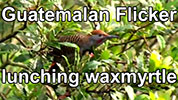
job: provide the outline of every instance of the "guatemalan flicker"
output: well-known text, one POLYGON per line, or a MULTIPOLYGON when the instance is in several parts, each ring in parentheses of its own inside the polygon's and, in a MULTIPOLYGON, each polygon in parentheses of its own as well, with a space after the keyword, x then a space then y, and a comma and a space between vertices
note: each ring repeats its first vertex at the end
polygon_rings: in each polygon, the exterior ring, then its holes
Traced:
MULTIPOLYGON (((81 34, 72 35, 66 36, 59 36, 59 40, 57 41, 62 42, 68 42, 77 44, 80 48, 80 54, 81 56, 87 52, 87 50, 90 54, 93 53, 93 48, 95 48, 102 44, 103 43, 107 40, 113 38, 118 38, 118 36, 114 35, 110 35, 101 30, 95 30, 91 32, 92 33, 87 35, 81 34)), ((52 53, 54 57, 54 61, 52 65, 56 65, 55 61, 56 62, 61 63, 61 65, 66 66, 66 64, 64 58, 63 59, 62 55, 66 56, 69 59, 69 63, 73 63, 74 61, 75 48, 63 46, 62 45, 60 50, 55 48, 53 49, 52 53)))

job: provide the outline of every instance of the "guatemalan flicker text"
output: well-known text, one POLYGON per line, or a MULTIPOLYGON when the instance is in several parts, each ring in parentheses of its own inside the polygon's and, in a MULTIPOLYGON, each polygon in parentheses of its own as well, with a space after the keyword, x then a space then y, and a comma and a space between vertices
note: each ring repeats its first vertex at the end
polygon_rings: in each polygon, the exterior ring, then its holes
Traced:
POLYGON ((114 12, 115 12, 112 16, 114 15, 115 16, 111 18, 110 12, 108 9, 100 10, 87 10, 89 9, 85 6, 84 5, 83 9, 71 11, 67 9, 65 10, 54 10, 56 11, 51 10, 47 10, 45 11, 42 7, 35 10, 31 10, 29 11, 25 10, 21 11, 9 6, 2 8, 1 15, 3 20, 9 22, 15 21, 16 20, 20 22, 28 21, 35 22, 40 21, 42 22, 47 21, 51 22, 54 21, 59 22, 59 21, 63 22, 67 21, 69 22, 73 21, 75 22, 79 22, 83 21, 84 22, 88 21, 93 22, 100 22, 104 21, 108 22, 111 20, 115 20, 118 22, 120 22, 125 16, 128 22, 130 22, 142 21, 143 22, 148 21, 152 22, 153 21, 159 21, 163 22, 170 21, 174 21, 174 18, 177 14, 177 10, 169 10, 171 11, 163 10, 159 11, 154 9, 151 6, 146 9, 143 9, 138 11, 136 6, 132 7, 126 7, 122 6, 116 7, 114 12))
POLYGON ((24 72, 15 73, 17 72, 11 73, 12 72, 7 72, 6 69, 2 69, 2 76, 1 80, 3 84, 10 83, 10 84, 14 84, 19 83, 19 84, 26 83, 26 84, 30 82, 35 84, 39 83, 46 84, 44 83, 51 84, 69 84, 69 86, 74 87, 76 87, 80 85, 81 79, 80 75, 84 76, 82 80, 82 81, 86 81, 88 83, 93 83, 95 84, 99 82, 99 83, 106 84, 110 84, 117 83, 115 84, 132 83, 137 84, 138 87, 140 87, 144 86, 146 82, 149 84, 154 83, 163 84, 167 83, 172 84, 176 82, 177 81, 177 77, 176 73, 172 72, 166 72, 166 69, 158 70, 157 70, 154 72, 147 72, 141 73, 137 72, 137 73, 132 72, 128 72, 106 73, 107 72, 99 73, 85 73, 81 74, 74 72, 69 73, 69 74, 62 72, 58 73, 54 71, 56 70, 54 69, 52 74, 47 72, 46 73, 44 69, 41 69, 41 72, 34 72, 30 73, 24 72))

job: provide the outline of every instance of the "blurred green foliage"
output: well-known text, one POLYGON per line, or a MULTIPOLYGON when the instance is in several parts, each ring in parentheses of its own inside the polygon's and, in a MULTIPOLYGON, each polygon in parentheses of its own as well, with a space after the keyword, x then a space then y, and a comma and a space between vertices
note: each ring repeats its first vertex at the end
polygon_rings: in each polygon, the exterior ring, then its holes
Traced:
MULTIPOLYGON (((98 82, 97 84, 87 84, 83 74, 85 72, 138 72, 152 72, 158 69, 166 68, 168 72, 174 72, 178 75, 178 18, 176 14, 174 22, 131 22, 127 22, 127 16, 121 18, 121 22, 117 22, 115 18, 115 6, 137 6, 138 11, 140 10, 147 9, 151 6, 156 10, 178 10, 178 0, 101 0, 70 0, 72 1, 64 0, 0 0, 0 11, 7 6, 12 6, 17 10, 38 10, 41 6, 46 10, 81 10, 84 5, 92 9, 98 10, 105 9, 110 11, 110 22, 100 22, 100 29, 111 34, 117 35, 121 38, 108 41, 95 50, 95 57, 91 59, 89 57, 85 56, 81 58, 76 56, 77 59, 75 64, 70 67, 70 72, 80 72, 80 85, 76 88, 72 88, 68 87, 63 84, 58 85, 56 92, 49 85, 39 84, 31 84, 33 83, 25 84, 2 84, 0 81, 0 96, 2 100, 44 100, 62 98, 60 95, 66 94, 67 87, 71 95, 70 97, 66 96, 65 100, 133 100, 177 100, 178 92, 178 83, 172 84, 167 83, 165 84, 158 84, 154 83, 150 84, 146 82, 144 86, 139 89, 136 84, 102 84, 98 82)), ((59 43, 53 42, 56 40, 56 36, 61 35, 67 35, 79 33, 87 34, 95 28, 93 22, 27 22, 27 23, 15 21, 13 22, 5 22, 0 17, 0 41, 2 41, 0 44, 0 69, 6 68, 7 72, 26 72, 30 73, 34 71, 38 72, 42 68, 48 70, 53 58, 47 54, 51 45, 60 49, 60 45, 65 45, 77 48, 76 54, 80 49, 75 44, 65 43, 59 43), (7 36, 11 36, 7 40, 7 36), (1 40, 6 39, 5 42, 1 40)))

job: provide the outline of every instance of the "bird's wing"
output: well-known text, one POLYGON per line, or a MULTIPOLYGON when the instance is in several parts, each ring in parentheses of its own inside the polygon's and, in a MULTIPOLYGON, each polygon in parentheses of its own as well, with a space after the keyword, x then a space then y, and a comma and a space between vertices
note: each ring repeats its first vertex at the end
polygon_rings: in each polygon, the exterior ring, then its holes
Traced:
MULTIPOLYGON (((53 51, 50 53, 53 57, 54 55, 54 61, 61 62, 63 58, 62 55, 66 56, 69 60, 71 62, 75 61, 74 60, 75 54, 75 48, 70 47, 62 45, 59 47, 62 49, 53 48, 53 51)), ((82 45, 80 43, 82 42, 82 38, 84 38, 84 36, 82 35, 73 35, 69 36, 59 36, 58 39, 59 42, 67 42, 74 43, 80 47, 82 45)))

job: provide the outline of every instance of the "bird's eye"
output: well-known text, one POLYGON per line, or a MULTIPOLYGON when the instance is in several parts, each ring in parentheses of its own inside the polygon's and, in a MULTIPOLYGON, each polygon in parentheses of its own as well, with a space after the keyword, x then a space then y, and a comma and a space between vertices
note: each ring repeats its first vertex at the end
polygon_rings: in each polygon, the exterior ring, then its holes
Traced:
POLYGON ((103 35, 100 34, 97 36, 101 37, 103 35))

